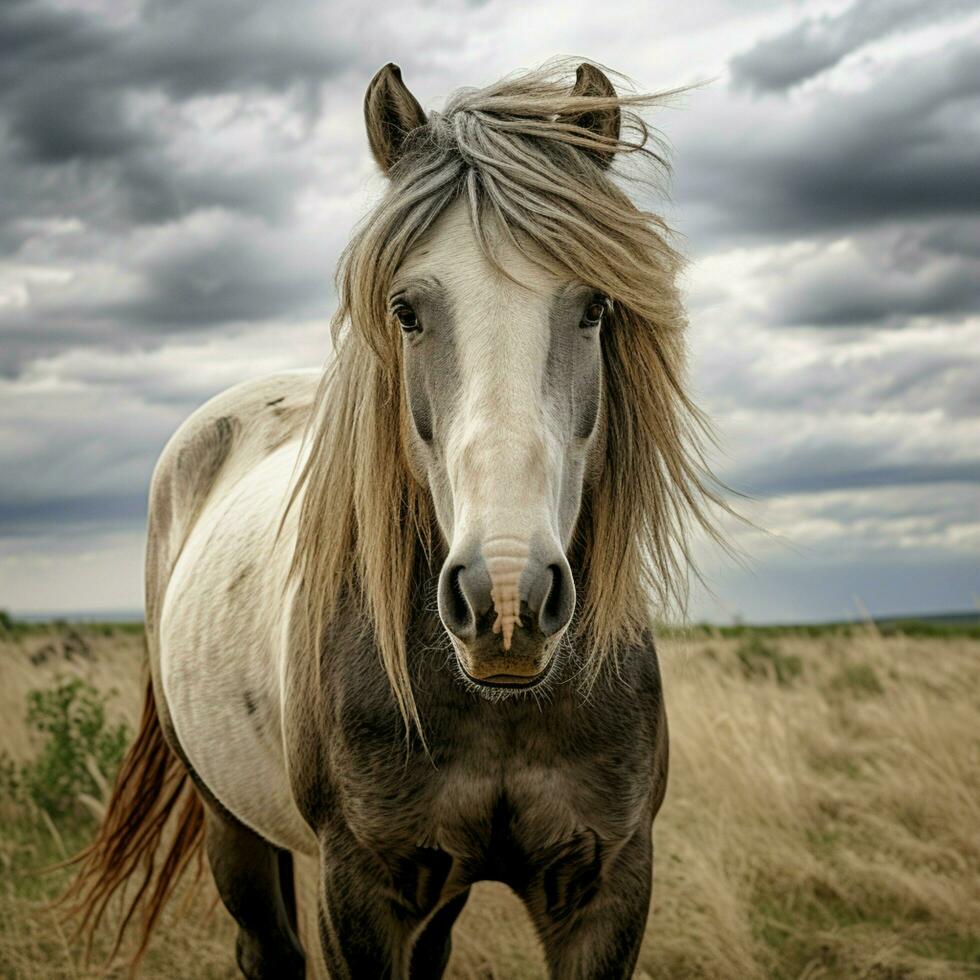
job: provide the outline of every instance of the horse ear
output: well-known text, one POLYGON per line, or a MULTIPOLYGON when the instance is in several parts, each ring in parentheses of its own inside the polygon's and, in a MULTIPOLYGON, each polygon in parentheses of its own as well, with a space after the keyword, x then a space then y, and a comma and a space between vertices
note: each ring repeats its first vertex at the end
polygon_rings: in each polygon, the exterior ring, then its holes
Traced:
POLYGON ((375 159, 383 172, 387 175, 401 156, 406 138, 411 131, 426 124, 426 116, 420 105, 402 81, 400 67, 390 62, 379 70, 370 82, 365 97, 364 110, 367 133, 370 147, 375 159))
MULTIPOLYGON (((576 97, 592 97, 606 99, 616 98, 617 93, 609 79, 600 69, 589 63, 582 63, 577 69, 575 82, 570 94, 576 97)), ((588 111, 570 120, 573 124, 611 140, 619 140, 621 117, 619 106, 613 106, 592 111, 588 111)), ((609 166, 612 159, 612 153, 594 152, 597 160, 602 166, 609 166)))

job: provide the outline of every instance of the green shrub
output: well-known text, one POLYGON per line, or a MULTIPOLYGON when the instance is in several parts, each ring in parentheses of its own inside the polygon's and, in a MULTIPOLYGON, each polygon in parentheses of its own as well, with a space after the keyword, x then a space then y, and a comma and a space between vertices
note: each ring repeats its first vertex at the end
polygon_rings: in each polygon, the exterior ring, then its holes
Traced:
POLYGON ((28 625, 16 619, 6 609, 0 609, 0 638, 9 639, 16 639, 25 633, 28 629, 28 625))
POLYGON ((757 633, 748 633, 736 648, 735 652, 743 676, 749 679, 764 679, 772 677, 782 686, 788 686, 801 675, 803 668, 802 660, 797 656, 783 654, 775 643, 769 642, 757 633))
POLYGON ((831 690, 842 692, 847 691, 859 696, 874 696, 881 695, 884 690, 876 672, 870 664, 862 662, 847 663, 832 678, 830 682, 831 690))
POLYGON ((7 755, 0 755, 0 792, 9 797, 29 798, 56 819, 78 811, 80 795, 85 794, 98 798, 101 794, 98 776, 111 783, 131 736, 125 723, 113 725, 107 721, 105 706, 111 695, 102 695, 91 685, 80 679, 67 680, 59 678, 53 688, 33 691, 28 695, 27 724, 43 737, 41 748, 33 760, 18 767, 7 755))

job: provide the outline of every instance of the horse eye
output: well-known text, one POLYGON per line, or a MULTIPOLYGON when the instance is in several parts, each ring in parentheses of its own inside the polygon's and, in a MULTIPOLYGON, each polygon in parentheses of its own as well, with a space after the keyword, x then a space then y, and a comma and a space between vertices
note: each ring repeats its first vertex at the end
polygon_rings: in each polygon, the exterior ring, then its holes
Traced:
POLYGON ((419 331, 421 328, 417 315, 413 309, 407 305, 401 305, 394 309, 394 313, 404 331, 410 333, 419 331))
POLYGON ((587 307, 583 316, 582 327, 596 327, 600 324, 607 308, 607 301, 603 298, 595 298, 587 307))

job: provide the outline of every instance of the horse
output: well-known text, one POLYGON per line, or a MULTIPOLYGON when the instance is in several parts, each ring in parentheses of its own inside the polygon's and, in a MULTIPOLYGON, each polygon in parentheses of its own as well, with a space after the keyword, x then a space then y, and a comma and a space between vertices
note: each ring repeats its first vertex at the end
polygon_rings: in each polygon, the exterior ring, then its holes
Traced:
POLYGON ((369 148, 387 179, 383 196, 355 231, 339 262, 332 356, 323 372, 287 372, 237 385, 213 398, 181 424, 157 462, 150 488, 145 585, 149 676, 141 726, 123 763, 94 842, 81 854, 69 895, 90 936, 117 892, 124 904, 113 956, 129 923, 142 923, 135 963, 187 865, 205 853, 221 900, 237 923, 236 961, 245 978, 302 978, 309 956, 298 939, 293 855, 308 855, 318 863, 318 939, 331 977, 440 977, 450 960, 452 928, 476 881, 504 881, 525 904, 554 978, 627 977, 635 967, 648 916, 653 868, 652 827, 667 788, 668 730, 652 626, 655 607, 680 595, 690 571, 690 527, 714 528, 715 490, 704 460, 705 419, 686 391, 683 307, 676 282, 681 260, 664 219, 636 204, 634 188, 658 183, 667 161, 641 111, 662 97, 620 93, 597 64, 556 62, 479 88, 460 89, 428 116, 390 63, 369 82, 364 107, 369 148))

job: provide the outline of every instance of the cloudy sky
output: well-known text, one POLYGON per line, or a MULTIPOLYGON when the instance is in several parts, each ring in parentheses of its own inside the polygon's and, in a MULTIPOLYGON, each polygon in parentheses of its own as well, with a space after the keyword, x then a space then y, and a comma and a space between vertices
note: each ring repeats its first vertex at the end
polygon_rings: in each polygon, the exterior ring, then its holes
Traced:
POLYGON ((716 596, 696 595, 694 615, 764 621, 976 608, 980 592, 980 16, 976 0, 846 0, 842 2, 557 0, 429 0, 379 4, 326 0, 4 0, 0 5, 0 606, 21 612, 139 608, 146 487, 154 461, 173 428, 201 401, 234 382, 280 368, 321 364, 329 352, 326 324, 335 300, 331 273, 351 227, 380 191, 362 131, 360 99, 377 67, 395 60, 423 106, 437 108, 447 93, 562 54, 589 57, 627 74, 642 90, 705 83, 653 119, 672 145, 675 173, 667 212, 692 262, 685 281, 691 317, 692 383, 719 428, 718 473, 751 499, 743 507, 768 533, 735 530, 747 568, 704 550, 704 567, 716 596))

